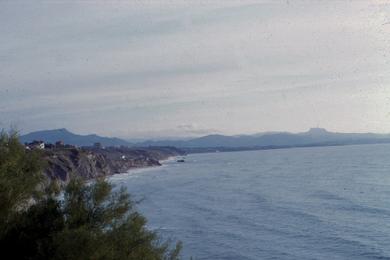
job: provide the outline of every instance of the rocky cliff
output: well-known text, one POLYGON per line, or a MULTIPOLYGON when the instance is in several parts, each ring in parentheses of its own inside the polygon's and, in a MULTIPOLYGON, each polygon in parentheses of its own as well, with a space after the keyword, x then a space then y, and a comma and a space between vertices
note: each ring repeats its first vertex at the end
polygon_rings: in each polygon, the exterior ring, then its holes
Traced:
POLYGON ((174 156, 183 155, 183 152, 175 148, 167 147, 161 147, 157 148, 142 148, 138 149, 122 148, 108 148, 104 149, 86 148, 61 148, 45 149, 44 153, 44 157, 47 163, 45 170, 46 175, 53 179, 63 182, 67 182, 72 175, 79 176, 85 179, 91 179, 99 177, 108 176, 119 173, 123 173, 133 168, 157 166, 161 165, 159 161, 174 156))

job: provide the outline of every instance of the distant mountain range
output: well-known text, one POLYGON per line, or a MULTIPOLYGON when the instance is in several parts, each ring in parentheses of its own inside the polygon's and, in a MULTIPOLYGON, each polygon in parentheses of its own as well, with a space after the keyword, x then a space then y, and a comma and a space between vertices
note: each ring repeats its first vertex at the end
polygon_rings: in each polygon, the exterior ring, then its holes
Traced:
POLYGON ((90 146, 99 141, 103 146, 135 146, 139 147, 160 146, 172 146, 180 148, 198 148, 202 149, 209 148, 226 148, 231 149, 254 148, 308 146, 335 145, 358 144, 383 143, 390 142, 390 134, 358 133, 340 133, 330 132, 325 129, 319 128, 313 128, 308 131, 302 133, 274 132, 250 135, 229 136, 221 135, 212 135, 186 140, 171 140, 147 141, 134 144, 122 139, 117 138, 103 137, 94 134, 88 135, 79 135, 72 133, 65 129, 47 130, 30 133, 21 137, 21 142, 30 142, 34 140, 41 140, 47 142, 54 143, 61 139, 64 143, 82 146, 90 146))
POLYGON ((221 147, 229 148, 258 147, 279 147, 298 146, 321 145, 335 145, 348 144, 371 143, 375 143, 390 142, 390 134, 357 133, 339 133, 329 132, 325 129, 321 128, 313 128, 308 131, 303 133, 274 132, 268 133, 249 135, 230 136, 220 135, 210 135, 183 141, 174 141, 170 140, 166 141, 148 141, 138 144, 141 146, 174 146, 180 148, 198 148, 221 147))
POLYGON ((43 141, 49 143, 54 143, 58 141, 62 141, 66 144, 69 144, 79 146, 91 146, 95 143, 100 143, 104 146, 133 146, 130 142, 118 138, 102 137, 95 134, 85 135, 81 135, 75 134, 71 132, 64 128, 60 129, 46 130, 34 132, 21 136, 20 139, 23 143, 30 142, 36 140, 43 141))

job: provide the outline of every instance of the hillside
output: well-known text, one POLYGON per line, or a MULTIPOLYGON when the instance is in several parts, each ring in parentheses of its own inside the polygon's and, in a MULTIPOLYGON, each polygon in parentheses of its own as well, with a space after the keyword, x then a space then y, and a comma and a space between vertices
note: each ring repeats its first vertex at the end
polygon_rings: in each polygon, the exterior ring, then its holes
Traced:
POLYGON ((74 145, 79 146, 91 146, 95 143, 100 143, 104 146, 129 146, 132 144, 124 140, 118 138, 104 137, 99 136, 95 134, 85 135, 81 135, 75 134, 71 132, 64 128, 60 129, 46 130, 34 132, 21 136, 20 139, 22 143, 31 142, 37 140, 43 141, 47 143, 54 143, 58 141, 62 141, 66 144, 74 145))
POLYGON ((159 161, 174 156, 183 155, 184 153, 178 149, 166 147, 147 149, 140 149, 118 148, 111 147, 106 149, 80 148, 56 148, 43 150, 44 158, 47 163, 45 170, 46 175, 52 179, 58 180, 62 182, 68 182, 71 174, 87 179, 108 176, 119 173, 124 173, 131 169, 136 168, 148 167, 161 165, 159 161))

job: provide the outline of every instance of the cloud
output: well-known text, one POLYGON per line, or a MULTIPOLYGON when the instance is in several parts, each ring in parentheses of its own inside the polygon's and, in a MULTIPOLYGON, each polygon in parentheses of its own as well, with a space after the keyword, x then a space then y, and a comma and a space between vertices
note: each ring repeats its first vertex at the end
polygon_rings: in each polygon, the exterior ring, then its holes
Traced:
POLYGON ((66 127, 80 132, 139 137, 157 135, 198 135, 216 132, 234 134, 278 130, 301 131, 316 124, 339 131, 390 131, 390 122, 387 117, 390 106, 381 96, 388 96, 390 77, 389 43, 390 27, 382 25, 389 21, 390 6, 382 1, 316 2, 287 1, 215 1, 211 2, 170 1, 168 5, 156 2, 101 2, 95 4, 76 2, 39 3, 13 2, 0 3, 0 91, 0 121, 4 126, 17 122, 27 131, 48 128, 66 127))

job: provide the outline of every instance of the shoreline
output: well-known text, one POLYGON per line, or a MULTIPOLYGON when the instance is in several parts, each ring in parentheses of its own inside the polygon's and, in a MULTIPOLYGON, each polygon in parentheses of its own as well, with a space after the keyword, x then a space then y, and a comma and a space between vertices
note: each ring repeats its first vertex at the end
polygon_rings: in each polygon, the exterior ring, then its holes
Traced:
POLYGON ((63 183, 67 183, 71 177, 71 173, 84 179, 89 180, 95 179, 101 177, 107 177, 126 173, 141 169, 147 169, 161 166, 170 161, 174 160, 185 153, 175 148, 167 147, 134 149, 126 148, 109 147, 104 149, 88 148, 61 148, 44 149, 44 158, 48 164, 45 170, 45 174, 51 179, 56 179, 63 183))
POLYGON ((175 161, 180 157, 182 157, 182 155, 175 155, 173 156, 169 156, 168 158, 160 160, 159 162, 161 165, 161 166, 165 163, 173 161, 175 161))
POLYGON ((126 179, 133 175, 138 173, 150 171, 151 170, 163 168, 167 166, 167 163, 171 162, 175 162, 177 159, 181 157, 182 156, 170 156, 169 158, 163 159, 159 161, 160 165, 148 166, 135 167, 128 170, 128 171, 121 173, 116 173, 107 177, 108 180, 115 179, 119 180, 124 179, 126 179))

